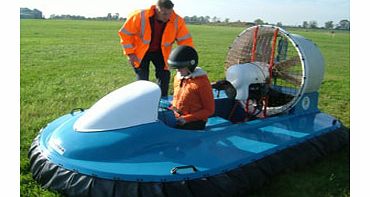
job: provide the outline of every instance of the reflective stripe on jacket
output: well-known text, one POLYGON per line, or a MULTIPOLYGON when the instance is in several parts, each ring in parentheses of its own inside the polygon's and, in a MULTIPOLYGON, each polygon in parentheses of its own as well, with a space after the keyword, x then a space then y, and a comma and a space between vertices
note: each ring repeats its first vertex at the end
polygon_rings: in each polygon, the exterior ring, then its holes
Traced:
POLYGON ((187 122, 191 122, 201 120, 207 121, 208 117, 213 115, 215 108, 214 99, 210 82, 205 72, 201 68, 197 67, 191 75, 187 77, 181 77, 178 73, 175 77, 174 84, 173 106, 177 109, 179 113, 175 113, 176 117, 183 117, 187 122))
MULTIPOLYGON (((135 54, 138 58, 140 62, 149 48, 151 40, 151 27, 149 18, 155 14, 156 5, 152 5, 150 9, 136 11, 130 15, 118 33, 120 37, 120 41, 125 55, 131 54, 135 54)), ((161 47, 165 63, 165 69, 168 70, 167 60, 171 51, 173 43, 176 41, 178 45, 186 45, 194 47, 191 35, 188 30, 185 24, 185 21, 173 11, 168 22, 167 23, 163 33, 161 47)), ((141 65, 135 61, 135 67, 137 68, 141 65)))

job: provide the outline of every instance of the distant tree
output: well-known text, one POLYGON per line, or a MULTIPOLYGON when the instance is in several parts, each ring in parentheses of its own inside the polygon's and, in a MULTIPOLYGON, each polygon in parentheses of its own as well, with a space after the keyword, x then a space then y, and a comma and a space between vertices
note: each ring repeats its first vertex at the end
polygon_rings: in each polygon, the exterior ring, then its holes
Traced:
MULTIPOLYGON (((195 16, 184 16, 184 19, 186 23, 199 23, 203 24, 211 22, 210 19, 211 21, 211 17, 209 16, 199 16, 193 15, 195 16)), ((218 18, 216 17, 215 16, 214 22, 216 22, 218 18)))
POLYGON ((75 20, 85 20, 86 18, 86 17, 78 15, 58 15, 52 14, 51 16, 50 14, 50 19, 67 19, 72 20, 70 19, 75 20))
POLYGON ((303 21, 302 27, 305 28, 309 28, 309 25, 307 21, 303 21))
POLYGON ((113 19, 112 18, 112 14, 110 13, 108 13, 107 18, 109 20, 113 19))
POLYGON ((282 22, 277 22, 276 26, 280 27, 284 27, 283 26, 282 22))
POLYGON ((199 18, 198 16, 198 22, 203 24, 204 22, 205 24, 205 17, 204 16, 200 16, 199 18))
POLYGON ((210 22, 210 16, 205 16, 205 22, 208 23, 210 22))
POLYGON ((264 23, 265 22, 261 19, 259 18, 257 19, 253 22, 257 25, 263 25, 264 23))
POLYGON ((191 17, 191 22, 195 23, 198 22, 198 17, 195 15, 191 17))
POLYGON ((217 22, 219 20, 215 15, 212 19, 212 22, 217 22))
POLYGON ((224 23, 229 23, 230 19, 229 18, 225 18, 224 23))
POLYGON ((309 24, 309 28, 318 28, 318 25, 316 21, 310 21, 309 24))
POLYGON ((339 29, 346 30, 350 30, 350 21, 345 19, 346 20, 341 20, 337 26, 336 28, 339 29))
POLYGON ((325 28, 328 29, 333 29, 334 26, 333 21, 328 21, 326 22, 325 23, 325 28))

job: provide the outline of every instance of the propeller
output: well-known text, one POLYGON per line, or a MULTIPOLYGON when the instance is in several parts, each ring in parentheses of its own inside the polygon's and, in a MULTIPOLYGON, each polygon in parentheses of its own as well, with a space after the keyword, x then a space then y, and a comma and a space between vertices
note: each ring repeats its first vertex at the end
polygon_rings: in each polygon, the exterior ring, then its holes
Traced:
POLYGON ((279 70, 286 70, 300 63, 300 59, 299 56, 294 56, 289 59, 285 60, 284 60, 277 62, 273 65, 273 68, 279 70))
POLYGON ((302 81, 301 75, 297 75, 289 73, 277 71, 276 72, 272 74, 279 78, 288 82, 296 86, 300 86, 302 81))
POLYGON ((302 81, 302 77, 301 74, 294 74, 291 70, 292 67, 298 65, 296 64, 300 64, 300 60, 299 56, 293 56, 292 58, 278 62, 273 65, 272 70, 273 77, 276 77, 286 81, 296 86, 300 86, 302 81))
POLYGON ((242 32, 234 41, 229 48, 224 66, 226 72, 229 67, 238 64, 252 63, 259 66, 263 72, 267 72, 270 64, 271 58, 273 58, 272 73, 272 79, 267 82, 271 82, 269 91, 268 102, 268 107, 275 107, 270 109, 271 111, 270 115, 280 113, 289 107, 287 106, 293 104, 290 102, 298 96, 296 93, 303 87, 303 73, 303 65, 301 61, 301 57, 299 51, 294 47, 294 43, 290 43, 289 39, 284 32, 277 32, 276 28, 272 28, 268 26, 259 26, 259 28, 255 27, 249 28, 242 32), (273 53, 275 55, 271 57, 273 53))

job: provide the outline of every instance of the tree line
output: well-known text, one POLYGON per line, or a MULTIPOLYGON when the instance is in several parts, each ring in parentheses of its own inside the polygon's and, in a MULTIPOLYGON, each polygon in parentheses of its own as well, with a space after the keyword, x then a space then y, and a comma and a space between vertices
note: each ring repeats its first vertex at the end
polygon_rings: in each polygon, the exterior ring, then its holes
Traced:
POLYGON ((119 16, 119 13, 111 14, 113 13, 108 13, 107 16, 103 17, 88 17, 77 15, 58 15, 52 14, 49 19, 61 19, 82 20, 118 20, 125 21, 126 19, 119 16))
MULTIPOLYGON (((350 21, 346 19, 341 20, 336 24, 332 21, 326 21, 323 27, 319 27, 317 21, 311 20, 313 21, 303 21, 301 25, 295 26, 283 25, 282 21, 275 24, 266 22, 259 18, 254 20, 253 22, 249 22, 241 21, 240 20, 231 22, 229 18, 222 19, 216 16, 210 17, 212 16, 199 16, 193 15, 195 16, 184 16, 185 22, 189 24, 209 24, 239 26, 244 26, 261 25, 266 24, 275 25, 281 27, 285 26, 286 27, 296 27, 309 29, 319 29, 319 28, 332 30, 336 29, 343 30, 350 30, 350 21)), ((120 17, 119 13, 109 13, 105 16, 101 17, 88 17, 77 15, 56 15, 54 14, 50 15, 49 19, 60 19, 83 20, 115 20, 124 21, 127 19, 120 17)), ((27 8, 21 8, 21 18, 44 18, 41 11, 35 9, 31 10, 27 8)))
MULTIPOLYGON (((343 19, 336 24, 335 25, 333 21, 328 21, 324 24, 323 28, 328 29, 333 29, 346 30, 350 30, 350 21, 345 19, 343 19)), ((319 28, 316 21, 312 21, 306 22, 308 21, 303 21, 302 26, 298 26, 304 28, 315 28, 313 29, 319 28)))
MULTIPOLYGON (((220 24, 229 24, 260 25, 264 25, 268 24, 277 26, 282 27, 284 26, 282 22, 278 22, 275 24, 270 23, 266 22, 259 18, 255 20, 252 22, 243 22, 239 20, 231 23, 229 18, 225 18, 224 20, 215 16, 214 17, 206 16, 199 16, 193 15, 195 16, 185 16, 184 19, 186 23, 195 24, 219 23, 220 24)), ((303 21, 302 25, 299 25, 295 27, 303 28, 320 29, 318 28, 331 29, 350 30, 350 21, 346 19, 342 19, 344 20, 340 20, 336 25, 333 21, 326 21, 323 27, 319 27, 317 21, 311 20, 313 21, 303 21)), ((285 25, 289 27, 293 27, 295 26, 285 25)))

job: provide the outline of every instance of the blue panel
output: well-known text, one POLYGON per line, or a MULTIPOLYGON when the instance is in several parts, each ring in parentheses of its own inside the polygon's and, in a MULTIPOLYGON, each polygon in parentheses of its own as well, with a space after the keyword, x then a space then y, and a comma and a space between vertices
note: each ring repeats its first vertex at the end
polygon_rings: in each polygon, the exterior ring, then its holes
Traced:
POLYGON ((298 138, 301 138, 306 136, 309 134, 293 131, 289 130, 273 126, 269 126, 261 128, 260 129, 261 131, 266 132, 274 133, 278 134, 282 134, 298 138))
POLYGON ((231 124, 231 122, 223 118, 216 116, 208 118, 208 120, 206 124, 206 127, 223 126, 226 126, 231 124))
POLYGON ((260 153, 264 151, 268 150, 277 146, 278 145, 263 142, 252 140, 244 138, 237 136, 232 136, 228 138, 227 138, 233 145, 242 150, 255 153, 260 153))
POLYGON ((317 107, 318 105, 318 94, 317 92, 313 92, 311 93, 305 93, 305 94, 301 96, 301 98, 291 111, 291 113, 300 114, 307 113, 318 112, 319 111, 317 107), (304 107, 305 105, 306 109, 304 107))

